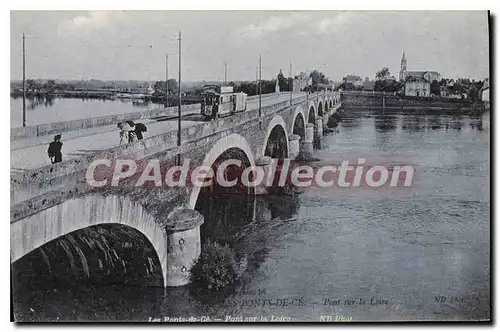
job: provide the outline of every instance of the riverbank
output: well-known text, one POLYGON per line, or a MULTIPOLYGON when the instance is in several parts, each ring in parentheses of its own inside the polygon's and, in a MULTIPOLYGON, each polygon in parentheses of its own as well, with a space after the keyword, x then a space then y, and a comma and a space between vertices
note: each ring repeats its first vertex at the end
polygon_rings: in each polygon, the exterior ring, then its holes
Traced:
POLYGON ((465 114, 474 113, 481 113, 488 110, 482 102, 475 102, 468 100, 445 98, 424 97, 402 96, 387 94, 373 94, 350 92, 342 92, 341 96, 342 106, 346 109, 352 108, 361 109, 379 109, 398 112, 402 111, 433 112, 439 111, 465 114))

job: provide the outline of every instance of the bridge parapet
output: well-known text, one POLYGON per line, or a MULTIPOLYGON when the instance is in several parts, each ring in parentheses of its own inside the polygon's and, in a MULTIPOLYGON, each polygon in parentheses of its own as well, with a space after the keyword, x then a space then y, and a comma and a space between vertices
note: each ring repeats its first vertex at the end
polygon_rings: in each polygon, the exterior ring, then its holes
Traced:
MULTIPOLYGON (((133 120, 146 119, 164 116, 176 116, 178 111, 178 107, 169 107, 167 108, 152 109, 144 111, 128 113, 81 119, 43 124, 24 127, 12 128, 11 131, 11 140, 16 140, 24 138, 43 136, 53 134, 58 134, 66 132, 73 131, 119 123, 128 120, 133 120)), ((200 109, 200 104, 182 105, 182 112, 186 115, 199 113, 200 109)))

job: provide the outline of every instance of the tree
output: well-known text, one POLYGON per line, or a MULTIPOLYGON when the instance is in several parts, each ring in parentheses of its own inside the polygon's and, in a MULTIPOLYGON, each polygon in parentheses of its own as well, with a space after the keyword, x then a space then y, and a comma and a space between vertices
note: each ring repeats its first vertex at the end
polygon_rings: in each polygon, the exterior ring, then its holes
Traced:
POLYGON ((481 81, 477 81, 479 82, 472 81, 472 82, 467 92, 468 99, 472 100, 473 101, 481 100, 481 87, 483 86, 483 82, 481 81))
POLYGON ((245 93, 250 96, 259 94, 258 93, 257 84, 254 82, 242 82, 240 85, 235 87, 235 92, 241 92, 245 93))
POLYGON ((34 92, 34 91, 36 88, 36 84, 34 80, 32 79, 27 79, 26 82, 26 92, 34 92))
POLYGON ((430 87, 430 93, 431 95, 440 96, 441 92, 441 90, 440 83, 437 81, 435 80, 431 82, 430 87))
POLYGON ((276 80, 272 80, 268 81, 269 80, 262 80, 261 83, 262 94, 265 94, 274 93, 275 91, 276 80))
POLYGON ((458 83, 463 86, 467 88, 470 86, 471 82, 469 78, 460 78, 458 79, 457 79, 456 83, 458 83))
POLYGON ((52 94, 54 93, 56 89, 56 85, 55 80, 48 80, 45 86, 45 91, 50 94, 52 94))
POLYGON ((383 67, 381 70, 376 73, 376 80, 386 80, 390 78, 390 72, 388 68, 387 67, 383 67))
POLYGON ((374 89, 375 91, 392 92, 396 92, 400 91, 404 83, 400 82, 399 82, 392 78, 388 79, 384 79, 382 80, 378 78, 375 82, 374 89))
MULTIPOLYGON (((164 96, 165 94, 165 81, 156 81, 153 87, 154 93, 153 91, 153 96, 157 97, 164 96)), ((175 79, 169 79, 168 82, 168 94, 174 94, 178 92, 178 87, 177 83, 175 79)))
POLYGON ((319 84, 328 84, 329 82, 327 77, 322 73, 317 70, 313 70, 315 71, 311 72, 310 76, 312 79, 312 84, 313 86, 317 86, 319 84))
POLYGON ((280 91, 285 91, 285 86, 286 80, 283 74, 281 68, 277 76, 277 78, 280 89, 280 91))

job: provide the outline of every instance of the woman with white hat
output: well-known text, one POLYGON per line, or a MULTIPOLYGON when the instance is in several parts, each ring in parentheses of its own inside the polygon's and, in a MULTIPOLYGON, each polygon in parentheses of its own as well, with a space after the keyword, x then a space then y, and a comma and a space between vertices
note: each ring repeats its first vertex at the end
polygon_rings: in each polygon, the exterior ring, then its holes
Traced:
POLYGON ((120 139, 120 141, 119 145, 123 145, 128 143, 129 141, 129 133, 131 130, 132 129, 128 123, 124 122, 120 123, 118 123, 117 127, 121 130, 119 135, 120 139))

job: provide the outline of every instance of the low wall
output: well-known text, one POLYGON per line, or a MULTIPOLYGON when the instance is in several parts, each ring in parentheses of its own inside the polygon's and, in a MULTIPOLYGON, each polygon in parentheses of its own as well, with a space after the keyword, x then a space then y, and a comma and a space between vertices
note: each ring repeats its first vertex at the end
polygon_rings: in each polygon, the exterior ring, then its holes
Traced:
POLYGON ((342 92, 341 97, 342 104, 344 108, 380 108, 384 107, 390 109, 396 109, 400 110, 409 109, 451 110, 465 111, 477 110, 481 109, 481 103, 474 103, 468 100, 451 99, 424 97, 402 96, 397 96, 390 94, 385 94, 383 95, 379 93, 374 94, 349 92, 342 92))
MULTIPOLYGON (((14 128, 11 129, 11 141, 24 138, 42 136, 67 132, 112 124, 116 124, 122 121, 131 120, 146 119, 163 116, 176 116, 178 111, 178 107, 170 107, 166 109, 156 109, 138 112, 112 115, 107 116, 81 119, 30 126, 14 128)), ((196 114, 200 112, 200 104, 194 104, 182 106, 182 113, 187 114, 196 114)))

